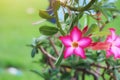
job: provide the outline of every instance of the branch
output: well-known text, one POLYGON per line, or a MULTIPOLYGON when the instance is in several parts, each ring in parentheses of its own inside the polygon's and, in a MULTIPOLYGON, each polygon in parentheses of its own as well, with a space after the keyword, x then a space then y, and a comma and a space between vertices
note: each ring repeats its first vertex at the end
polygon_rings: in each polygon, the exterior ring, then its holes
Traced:
POLYGON ((94 72, 98 74, 98 76, 101 76, 100 72, 97 71, 93 69, 92 68, 93 72, 94 72))
POLYGON ((52 62, 51 58, 48 58, 49 65, 50 65, 52 69, 56 69, 55 68, 53 61, 52 62))
POLYGON ((54 43, 51 38, 48 38, 55 52, 58 57, 59 55, 59 53, 56 48, 54 43))
POLYGON ((82 80, 85 80, 85 72, 83 72, 82 75, 82 80))
POLYGON ((94 63, 90 65, 93 66, 101 68, 106 69, 108 68, 105 66, 99 65, 94 63))
MULTIPOLYGON (((65 35, 65 34, 64 30, 63 30, 61 25, 59 21, 58 13, 56 9, 54 8, 57 6, 53 7, 54 13, 54 14, 56 21, 57 27, 58 27, 61 34, 64 35, 65 35)), ((53 5, 56 4, 54 1, 53 5)))
POLYGON ((103 73, 101 75, 103 79, 104 80, 106 80, 104 74, 105 76, 106 69, 104 69, 103 73))
POLYGON ((110 76, 109 80, 112 80, 112 76, 110 76))
POLYGON ((78 72, 77 69, 74 73, 74 76, 70 79, 73 80, 79 80, 78 72))
MULTIPOLYGON (((95 72, 88 70, 84 68, 79 67, 74 69, 78 70, 76 71, 80 71, 93 75, 94 79, 94 80, 98 80, 98 76, 95 72)), ((73 68, 71 66, 63 65, 60 66, 62 67, 73 68)))
POLYGON ((49 55, 51 54, 46 51, 45 50, 42 46, 40 46, 38 47, 43 54, 55 61, 56 61, 56 58, 51 55, 49 55))
POLYGON ((62 2, 59 3, 64 7, 66 7, 73 11, 77 11, 82 12, 87 10, 94 4, 96 0, 92 0, 84 7, 79 7, 75 8, 77 7, 72 7, 62 2))

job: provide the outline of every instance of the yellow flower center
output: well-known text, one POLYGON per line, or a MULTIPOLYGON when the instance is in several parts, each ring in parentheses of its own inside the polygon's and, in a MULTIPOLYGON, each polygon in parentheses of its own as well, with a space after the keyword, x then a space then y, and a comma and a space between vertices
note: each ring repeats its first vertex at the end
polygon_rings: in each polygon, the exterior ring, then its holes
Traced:
POLYGON ((78 46, 78 42, 72 42, 72 46, 73 48, 77 48, 78 46))

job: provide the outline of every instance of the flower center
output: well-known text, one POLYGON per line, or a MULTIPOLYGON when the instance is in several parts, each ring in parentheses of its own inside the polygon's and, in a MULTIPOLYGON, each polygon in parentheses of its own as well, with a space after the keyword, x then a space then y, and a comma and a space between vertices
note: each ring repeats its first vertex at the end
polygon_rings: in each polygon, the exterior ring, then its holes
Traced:
POLYGON ((73 42, 72 45, 72 47, 77 48, 78 46, 78 42, 73 42))

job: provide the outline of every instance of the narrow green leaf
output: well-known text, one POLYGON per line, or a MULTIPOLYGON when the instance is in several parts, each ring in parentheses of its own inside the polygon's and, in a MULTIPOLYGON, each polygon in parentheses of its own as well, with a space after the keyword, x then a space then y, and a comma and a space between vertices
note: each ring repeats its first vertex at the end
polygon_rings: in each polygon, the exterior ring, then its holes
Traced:
POLYGON ((88 15, 86 15, 87 20, 87 24, 89 27, 90 20, 90 16, 88 15))
POLYGON ((67 13, 66 12, 64 16, 64 20, 65 22, 68 17, 70 15, 67 13))
POLYGON ((101 37, 109 35, 109 31, 99 31, 101 32, 96 32, 91 36, 96 36, 101 37))
POLYGON ((109 11, 108 13, 108 10, 102 7, 101 6, 101 11, 102 13, 109 22, 112 18, 112 15, 109 11))
POLYGON ((40 33, 42 33, 44 35, 53 35, 57 33, 58 31, 59 30, 55 27, 47 26, 41 26, 39 29, 40 33))
POLYGON ((33 72, 38 75, 42 77, 43 78, 44 78, 46 77, 42 74, 44 73, 39 72, 36 70, 31 70, 31 72, 33 72))
POLYGON ((99 30, 99 26, 98 28, 97 24, 92 24, 89 28, 85 35, 86 36, 95 32, 98 32, 99 30))
POLYGON ((48 36, 42 35, 36 39, 37 42, 44 41, 48 38, 48 36))
POLYGON ((81 13, 80 13, 75 16, 73 14, 73 17, 71 25, 70 30, 75 26, 73 25, 78 25, 79 19, 81 19, 83 15, 82 11, 81 13))
POLYGON ((46 19, 50 19, 54 17, 52 16, 50 16, 47 11, 41 10, 39 10, 39 16, 46 19))
POLYGON ((116 68, 114 71, 115 78, 116 76, 116 80, 120 80, 120 74, 116 68))
POLYGON ((75 0, 76 3, 80 2, 78 1, 80 0, 75 0))
POLYGON ((38 53, 38 49, 35 47, 34 46, 31 52, 31 57, 35 57, 35 54, 38 53))
POLYGON ((59 66, 62 61, 63 57, 63 55, 64 45, 61 50, 61 52, 55 64, 57 66, 59 66))

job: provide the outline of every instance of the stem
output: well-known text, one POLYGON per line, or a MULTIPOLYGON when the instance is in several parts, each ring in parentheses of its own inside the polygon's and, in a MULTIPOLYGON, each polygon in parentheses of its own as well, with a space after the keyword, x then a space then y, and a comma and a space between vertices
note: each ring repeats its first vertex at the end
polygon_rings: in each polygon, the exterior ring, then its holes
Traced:
MULTIPOLYGON (((60 24, 57 11, 56 6, 53 7, 54 13, 54 14, 56 18, 57 28, 58 26, 60 32, 64 37, 65 33, 62 28, 61 24, 60 24)), ((63 58, 63 51, 64 47, 63 47, 59 57, 58 58, 55 64, 57 66, 60 64, 63 58)), ((55 5, 55 2, 54 3, 55 5)))
POLYGON ((94 72, 99 76, 101 76, 100 72, 99 72, 96 70, 92 69, 93 73, 94 72))
POLYGON ((102 80, 106 80, 104 74, 105 76, 106 69, 104 69, 103 74, 102 72, 101 77, 104 79, 102 80))
POLYGON ((46 51, 45 50, 42 46, 37 47, 41 50, 40 51, 48 57, 55 61, 56 61, 56 58, 51 55, 46 51))
POLYGON ((54 8, 54 13, 57 25, 57 27, 58 27, 61 34, 64 35, 65 35, 65 32, 63 30, 61 25, 59 21, 57 10, 54 8))
POLYGON ((59 55, 59 53, 56 48, 55 44, 51 38, 48 38, 55 52, 58 57, 59 55))
POLYGON ((112 76, 110 76, 109 80, 112 80, 112 76))
POLYGON ((78 72, 77 69, 74 73, 74 76, 71 77, 71 80, 79 80, 78 72))
POLYGON ((51 58, 48 58, 49 65, 50 65, 52 69, 55 69, 55 67, 51 58))
MULTIPOLYGON (((76 71, 81 71, 86 73, 89 74, 93 75, 94 79, 94 80, 98 80, 99 79, 97 74, 94 72, 90 70, 88 70, 84 68, 79 67, 74 69, 78 70, 76 71)), ((71 68, 73 67, 65 65, 61 65, 61 67, 65 67, 73 69, 71 68)))
POLYGON ((106 68, 108 67, 104 66, 98 64, 92 63, 91 66, 100 67, 98 68, 108 69, 106 68))
POLYGON ((79 7, 75 8, 77 7, 72 7, 68 5, 64 4, 66 3, 60 2, 61 5, 66 7, 73 11, 77 11, 82 12, 89 9, 95 2, 97 0, 92 0, 84 7, 79 7))
POLYGON ((85 80, 85 72, 83 72, 82 75, 82 80, 85 80))
POLYGON ((74 74, 75 79, 78 80, 79 80, 79 77, 77 69, 74 74))

